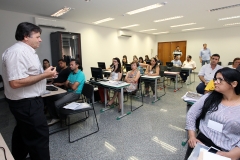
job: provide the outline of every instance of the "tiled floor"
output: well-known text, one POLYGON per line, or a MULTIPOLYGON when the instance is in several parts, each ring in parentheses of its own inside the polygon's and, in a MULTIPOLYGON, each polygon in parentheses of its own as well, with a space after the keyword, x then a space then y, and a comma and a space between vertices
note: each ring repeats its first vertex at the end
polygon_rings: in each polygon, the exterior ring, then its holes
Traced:
MULTIPOLYGON (((190 90, 195 91, 195 88, 199 81, 196 76, 197 82, 190 85, 184 84, 183 88, 176 92, 173 92, 173 84, 167 87, 167 94, 159 101, 153 104, 151 103, 152 98, 148 97, 144 97, 144 106, 125 117, 120 120, 116 120, 116 118, 119 114, 116 108, 100 114, 100 109, 103 108, 103 104, 95 104, 100 131, 97 133, 74 143, 68 143, 68 139, 67 130, 54 134, 50 136, 50 151, 52 160, 183 160, 185 154, 186 148, 181 146, 181 143, 184 138, 186 133, 184 129, 185 125, 186 111, 186 105, 181 98, 186 92, 190 90)), ((4 102, 0 102, 0 131, 9 147, 11 147, 11 136, 15 122, 13 117, 9 110, 8 105, 4 102)), ((92 117, 90 117, 86 122, 78 124, 72 127, 73 131, 73 138, 80 135, 82 131, 86 132, 95 128, 92 117)), ((125 102, 126 111, 130 111, 129 102, 125 102)), ((158 95, 162 94, 162 90, 158 90, 158 95)), ((140 103, 134 100, 136 105, 140 103)))

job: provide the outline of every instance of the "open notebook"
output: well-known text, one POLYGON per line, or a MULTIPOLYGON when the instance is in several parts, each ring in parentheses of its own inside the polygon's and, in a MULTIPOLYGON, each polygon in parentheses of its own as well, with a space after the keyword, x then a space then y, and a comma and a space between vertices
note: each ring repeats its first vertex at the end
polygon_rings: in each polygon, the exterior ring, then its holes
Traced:
POLYGON ((81 103, 73 102, 69 104, 63 107, 63 108, 67 109, 76 110, 88 108, 92 107, 87 103, 81 103))

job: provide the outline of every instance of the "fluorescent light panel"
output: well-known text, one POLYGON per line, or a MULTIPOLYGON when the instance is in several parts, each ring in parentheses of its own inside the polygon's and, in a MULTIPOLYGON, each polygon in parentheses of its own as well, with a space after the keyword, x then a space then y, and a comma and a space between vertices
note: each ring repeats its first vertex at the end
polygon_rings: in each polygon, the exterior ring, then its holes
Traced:
POLYGON ((180 27, 189 25, 193 25, 197 23, 186 23, 188 24, 184 24, 171 26, 169 26, 173 28, 176 27, 180 27))
POLYGON ((65 14, 71 10, 73 8, 67 7, 65 7, 61 9, 55 13, 50 16, 56 17, 63 16, 61 15, 65 14))
POLYGON ((121 27, 122 29, 129 28, 137 26, 139 26, 139 24, 136 24, 132 25, 121 27))
POLYGON ((109 21, 114 20, 114 18, 109 18, 111 17, 104 19, 94 22, 93 21, 94 24, 98 24, 109 21))
POLYGON ((183 16, 174 16, 176 17, 171 17, 163 19, 153 21, 156 22, 161 22, 175 19, 183 18, 183 16))
POLYGON ((184 29, 181 31, 186 31, 195 30, 204 29, 206 27, 198 27, 200 28, 196 28, 184 29))
POLYGON ((154 34, 165 34, 170 32, 168 31, 164 32, 152 33, 154 34))
POLYGON ((223 20, 227 20, 232 19, 240 18, 240 16, 231 16, 233 17, 220 18, 219 21, 223 20))
POLYGON ((223 26, 230 26, 235 25, 239 25, 240 23, 232 23, 230 24, 226 24, 223 26))
POLYGON ((152 5, 142 8, 128 12, 125 14, 131 15, 146 11, 158 8, 163 6, 164 5, 158 3, 153 5, 152 5))
POLYGON ((147 30, 142 30, 138 32, 145 32, 157 30, 158 29, 149 29, 147 30))

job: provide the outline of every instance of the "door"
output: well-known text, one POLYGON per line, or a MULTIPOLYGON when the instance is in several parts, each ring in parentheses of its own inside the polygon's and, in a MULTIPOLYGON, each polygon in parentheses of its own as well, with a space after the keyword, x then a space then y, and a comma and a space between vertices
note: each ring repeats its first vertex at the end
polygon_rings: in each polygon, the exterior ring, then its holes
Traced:
POLYGON ((171 42, 159 42, 158 45, 158 57, 163 63, 164 66, 166 63, 167 62, 171 62, 173 59, 173 53, 177 46, 179 46, 180 50, 182 51, 182 55, 180 59, 182 63, 186 60, 186 49, 187 41, 175 41, 171 42))

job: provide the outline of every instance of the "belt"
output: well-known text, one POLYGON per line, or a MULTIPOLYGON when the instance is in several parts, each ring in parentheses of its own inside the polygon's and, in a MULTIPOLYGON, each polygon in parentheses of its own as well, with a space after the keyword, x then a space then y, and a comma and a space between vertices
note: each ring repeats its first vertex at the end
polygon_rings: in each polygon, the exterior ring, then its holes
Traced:
POLYGON ((14 102, 21 102, 25 101, 30 100, 41 98, 41 96, 37 96, 35 97, 27 98, 16 100, 12 100, 7 98, 6 97, 7 101, 14 102))

